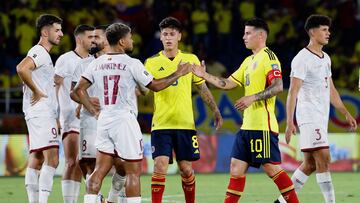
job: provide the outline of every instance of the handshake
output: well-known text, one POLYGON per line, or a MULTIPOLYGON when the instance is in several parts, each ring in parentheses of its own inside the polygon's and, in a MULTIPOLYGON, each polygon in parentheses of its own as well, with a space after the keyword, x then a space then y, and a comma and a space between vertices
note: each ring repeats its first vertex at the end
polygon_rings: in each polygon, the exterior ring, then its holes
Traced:
POLYGON ((183 63, 181 60, 177 67, 176 74, 180 76, 183 76, 191 72, 197 76, 203 78, 204 78, 206 72, 206 68, 204 60, 203 62, 202 60, 201 65, 192 64, 188 63, 189 62, 183 63))

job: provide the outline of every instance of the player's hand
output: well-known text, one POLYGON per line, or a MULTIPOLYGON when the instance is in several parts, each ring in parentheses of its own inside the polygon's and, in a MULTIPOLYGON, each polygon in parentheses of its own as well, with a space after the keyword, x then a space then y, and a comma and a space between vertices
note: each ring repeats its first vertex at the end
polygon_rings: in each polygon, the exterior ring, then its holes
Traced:
POLYGON ((31 98, 31 105, 35 105, 42 97, 47 98, 47 95, 46 95, 39 90, 38 90, 34 92, 33 93, 33 94, 31 98))
POLYGON ((92 104, 97 111, 100 111, 100 101, 98 97, 90 97, 89 99, 91 104, 92 104))
POLYGON ((223 123, 223 119, 219 111, 215 111, 217 112, 214 112, 215 121, 214 126, 215 124, 215 129, 217 130, 221 127, 223 123))
POLYGON ((82 104, 78 104, 75 110, 75 115, 79 120, 80 118, 80 113, 82 106, 82 104))
POLYGON ((176 71, 179 76, 182 76, 188 74, 190 72, 191 72, 192 65, 189 63, 183 63, 180 61, 179 65, 178 63, 177 71, 176 71))
POLYGON ((357 128, 357 124, 356 120, 352 117, 350 113, 346 113, 345 116, 346 120, 350 126, 350 131, 355 131, 357 128))
POLYGON ((206 69, 205 61, 203 59, 200 66, 196 65, 193 65, 192 70, 193 74, 194 74, 199 77, 203 78, 205 77, 206 69))
POLYGON ((286 143, 289 144, 291 139, 291 136, 296 134, 296 127, 293 122, 288 122, 290 123, 287 123, 285 134, 286 143))
POLYGON ((253 95, 249 95, 251 96, 245 96, 236 101, 234 107, 239 111, 241 110, 242 111, 249 107, 255 100, 255 96, 253 95))

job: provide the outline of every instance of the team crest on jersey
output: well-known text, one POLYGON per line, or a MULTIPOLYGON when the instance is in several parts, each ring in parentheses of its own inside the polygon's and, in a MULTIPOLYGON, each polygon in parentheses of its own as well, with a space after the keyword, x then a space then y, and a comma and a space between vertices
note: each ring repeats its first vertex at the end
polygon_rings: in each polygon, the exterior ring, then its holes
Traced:
POLYGON ((271 66, 273 70, 275 70, 279 69, 279 68, 278 64, 272 64, 271 66))
POLYGON ((33 54, 33 56, 31 57, 36 58, 37 56, 37 54, 33 54))
POLYGON ((144 75, 149 76, 149 73, 146 71, 144 71, 144 75))

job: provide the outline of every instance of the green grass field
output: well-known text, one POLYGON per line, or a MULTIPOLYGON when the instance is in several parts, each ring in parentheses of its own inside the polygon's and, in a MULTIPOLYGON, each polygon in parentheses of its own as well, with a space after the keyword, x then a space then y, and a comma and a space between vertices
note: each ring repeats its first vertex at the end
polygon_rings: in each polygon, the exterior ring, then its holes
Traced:
MULTIPOLYGON (((196 198, 196 202, 201 203, 222 203, 228 182, 229 174, 197 174, 196 198)), ((245 189, 241 202, 256 203, 271 203, 276 199, 279 193, 276 187, 273 183, 271 179, 267 178, 264 173, 258 173, 254 174, 248 174, 245 189)), ((360 202, 360 173, 332 173, 332 177, 336 193, 337 202, 356 203, 360 202)), ((27 202, 27 198, 24 186, 24 177, 5 177, 0 179, 0 202, 15 203, 22 203, 27 202)), ((184 199, 179 175, 169 175, 167 179, 163 202, 167 202, 180 203, 185 202, 184 199)), ((300 202, 309 203, 319 203, 323 202, 323 198, 315 179, 315 175, 312 175, 299 195, 300 202)), ((62 202, 60 177, 56 177, 54 181, 54 189, 49 199, 49 203, 60 203, 62 202)), ((151 176, 142 176, 142 202, 151 202, 150 191, 150 186, 151 176)), ((110 184, 110 177, 107 177, 102 188, 102 193, 107 195, 110 184)), ((78 202, 83 202, 84 186, 83 183, 81 190, 81 195, 78 202)))

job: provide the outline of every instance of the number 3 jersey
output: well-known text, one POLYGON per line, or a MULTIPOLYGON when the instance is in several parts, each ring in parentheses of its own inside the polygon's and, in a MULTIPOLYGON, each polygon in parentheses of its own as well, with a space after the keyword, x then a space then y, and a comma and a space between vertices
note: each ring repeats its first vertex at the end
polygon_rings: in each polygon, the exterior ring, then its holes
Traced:
POLYGON ((312 52, 307 48, 303 48, 294 58, 291 64, 291 73, 290 77, 294 77, 303 80, 303 83, 299 91, 297 98, 296 118, 299 126, 306 123, 314 123, 319 124, 327 128, 329 116, 330 102, 330 85, 329 80, 331 76, 331 60, 329 56, 323 51, 323 56, 319 56, 312 52))
POLYGON ((125 54, 105 54, 94 60, 89 65, 89 66, 82 75, 82 77, 88 80, 95 87, 94 96, 98 97, 100 101, 101 113, 98 120, 98 124, 103 126, 110 123, 127 114, 132 114, 137 116, 137 102, 135 92, 135 88, 138 83, 146 86, 153 80, 153 76, 145 70, 144 65, 139 60, 132 58, 125 54))

